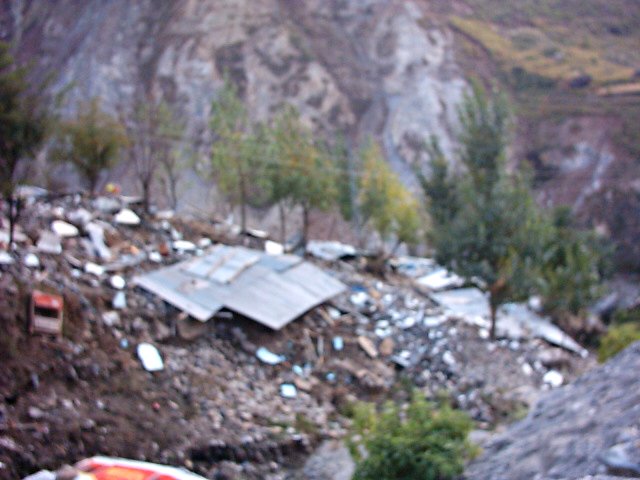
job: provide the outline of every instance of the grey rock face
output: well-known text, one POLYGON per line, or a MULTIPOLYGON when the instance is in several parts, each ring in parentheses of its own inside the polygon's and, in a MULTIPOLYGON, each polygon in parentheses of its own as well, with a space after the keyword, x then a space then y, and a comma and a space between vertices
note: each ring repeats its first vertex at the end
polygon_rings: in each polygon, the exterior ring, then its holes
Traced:
POLYGON ((593 370, 566 387, 554 390, 543 396, 527 417, 496 437, 486 445, 482 455, 467 468, 466 479, 550 479, 613 478, 598 475, 628 475, 636 470, 639 463, 637 445, 640 439, 640 343, 636 343, 605 364, 593 370))
POLYGON ((180 0, 175 2, 141 1, 42 2, 10 0, 10 8, 0 9, 0 39, 18 42, 16 51, 23 61, 37 59, 37 76, 54 73, 53 89, 58 91, 70 85, 64 109, 68 115, 74 111, 78 102, 99 95, 106 109, 114 113, 130 111, 136 100, 150 94, 165 99, 186 120, 188 142, 205 151, 209 142, 208 121, 211 103, 227 74, 237 84, 254 119, 266 119, 285 102, 294 105, 307 123, 329 135, 342 131, 356 141, 372 135, 382 140, 395 168, 411 177, 406 162, 422 160, 419 144, 432 133, 441 137, 446 151, 451 151, 449 133, 465 83, 453 57, 452 34, 447 28, 430 25, 424 2, 372 0, 352 2, 333 0, 233 0, 180 0))

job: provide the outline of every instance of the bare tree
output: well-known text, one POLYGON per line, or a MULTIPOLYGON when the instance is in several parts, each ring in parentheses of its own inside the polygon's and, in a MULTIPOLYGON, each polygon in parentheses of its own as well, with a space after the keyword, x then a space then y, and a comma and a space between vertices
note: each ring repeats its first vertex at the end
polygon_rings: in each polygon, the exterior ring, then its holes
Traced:
POLYGON ((156 102, 151 97, 137 105, 133 114, 127 123, 127 128, 131 141, 129 151, 132 163, 134 167, 137 181, 142 192, 144 211, 149 214, 152 188, 160 173, 169 193, 171 206, 175 208, 177 201, 177 187, 180 176, 180 166, 177 149, 174 148, 174 144, 179 141, 182 130, 174 120, 173 115, 166 103, 162 101, 156 102))

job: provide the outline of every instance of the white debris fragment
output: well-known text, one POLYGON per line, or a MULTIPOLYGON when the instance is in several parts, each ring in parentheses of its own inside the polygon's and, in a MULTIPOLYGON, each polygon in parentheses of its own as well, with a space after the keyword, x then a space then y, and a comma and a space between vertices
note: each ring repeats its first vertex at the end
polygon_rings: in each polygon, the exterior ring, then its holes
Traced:
POLYGON ((197 244, 199 248, 204 249, 205 249, 212 245, 213 241, 209 238, 202 238, 200 239, 199 239, 197 244))
POLYGON ((549 370, 543 377, 543 382, 548 385, 554 388, 558 387, 562 385, 564 381, 562 374, 555 370, 549 370))
POLYGON ((534 296, 530 297, 527 303, 530 309, 536 312, 540 312, 542 309, 543 305, 542 298, 539 296, 534 296))
POLYGON ((137 354, 142 364, 144 369, 150 372, 160 371, 164 369, 162 358, 157 348, 149 343, 140 343, 137 348, 137 354))
POLYGON ((431 296, 444 308, 446 313, 457 318, 461 318, 466 322, 470 324, 485 328, 489 326, 488 320, 490 313, 488 300, 485 294, 480 290, 476 288, 466 288, 435 293, 431 296))
POLYGON ((364 307, 366 303, 370 301, 370 297, 366 292, 362 291, 357 291, 350 296, 350 302, 355 306, 359 308, 360 308, 364 307))
POLYGON ((115 309, 125 309, 127 305, 126 300, 126 296, 124 291, 118 291, 114 297, 112 301, 112 307, 115 309))
POLYGON ((3 250, 0 250, 0 265, 10 265, 14 263, 14 260, 12 256, 7 252, 3 250))
POLYGON ((417 322, 416 323, 416 318, 413 316, 409 316, 405 318, 400 322, 400 327, 403 329, 409 329, 413 327, 417 322))
POLYGON ((109 327, 112 327, 120 324, 120 316, 118 312, 116 311, 107 311, 109 312, 104 312, 102 315, 102 319, 104 324, 109 327))
POLYGON ((444 316, 429 316, 424 318, 422 322, 425 327, 432 328, 437 327, 441 325, 447 321, 447 318, 444 316))
POLYGON ((521 368, 523 373, 527 376, 531 376, 533 373, 533 369, 529 363, 526 362, 522 364, 521 368))
POLYGON ((126 281, 125 280, 122 276, 118 275, 114 275, 110 277, 110 283, 112 287, 118 290, 122 290, 126 285, 126 281))
POLYGON ((93 202, 94 208, 101 212, 106 213, 114 213, 120 210, 121 206, 121 202, 115 198, 109 197, 97 197, 93 202))
POLYGON ((45 253, 58 255, 62 253, 62 248, 60 236, 53 232, 47 231, 42 231, 36 245, 36 249, 41 252, 45 253))
POLYGON ((276 365, 285 361, 286 357, 282 355, 278 355, 272 352, 264 347, 260 347, 256 352, 257 358, 264 363, 271 365, 276 365))
POLYGON ((490 335, 490 333, 488 329, 484 328, 480 328, 478 331, 478 334, 481 339, 488 339, 490 335))
POLYGON ((104 267, 101 266, 92 262, 87 262, 84 267, 84 272, 92 274, 96 276, 100 276, 104 274, 105 270, 104 267))
POLYGON ((92 219, 92 214, 87 210, 83 208, 79 208, 79 209, 69 212, 67 215, 68 220, 73 223, 83 226, 89 223, 92 219))
POLYGON ((464 284, 464 279, 456 274, 451 272, 444 268, 440 268, 416 280, 416 282, 420 285, 435 291, 459 287, 464 284))
POLYGON ((30 268, 39 268, 40 266, 40 261, 38 257, 34 254, 33 253, 29 253, 23 258, 24 265, 30 268))
POLYGON ((280 243, 269 240, 266 240, 264 245, 264 249, 267 254, 272 255, 280 255, 284 254, 284 246, 280 243))
POLYGON ((112 256, 111 251, 106 245, 104 239, 104 230, 101 226, 94 222, 87 224, 85 228, 91 240, 93 246, 98 257, 102 260, 110 260, 112 256))
POLYGON ((316 257, 317 258, 329 261, 334 261, 342 258, 355 256, 357 254, 355 247, 335 241, 309 241, 307 247, 307 252, 316 257))
POLYGON ((158 211, 155 215, 156 218, 160 220, 169 220, 173 218, 175 214, 176 213, 172 210, 161 210, 163 211, 158 211))
POLYGON ((182 240, 177 240, 173 242, 173 249, 179 252, 192 252, 196 250, 196 246, 193 242, 182 240))
POLYGON ((453 355, 450 351, 447 351, 443 353, 442 359, 445 364, 449 366, 453 366, 457 363, 453 355))
POLYGON ((71 224, 61 220, 56 220, 52 222, 51 227, 53 232, 59 236, 65 238, 78 236, 79 232, 78 228, 71 224))
POLYGON ((342 337, 341 336, 337 336, 333 338, 332 342, 334 350, 339 351, 343 350, 344 346, 344 342, 342 337))
POLYGON ((121 210, 116 214, 114 219, 116 223, 123 225, 127 225, 132 226, 139 225, 141 221, 139 216, 131 210, 126 208, 121 210))
POLYGON ((280 395, 284 398, 296 398, 297 396, 297 390, 294 384, 284 383, 280 385, 280 395))
POLYGON ((427 258, 404 256, 406 257, 398 257, 391 260, 391 264, 397 272, 412 278, 415 278, 423 276, 433 269, 435 262, 433 259, 427 258))
POLYGON ((149 260, 155 263, 161 263, 162 261, 162 256, 159 252, 155 251, 153 251, 148 254, 148 256, 149 260))

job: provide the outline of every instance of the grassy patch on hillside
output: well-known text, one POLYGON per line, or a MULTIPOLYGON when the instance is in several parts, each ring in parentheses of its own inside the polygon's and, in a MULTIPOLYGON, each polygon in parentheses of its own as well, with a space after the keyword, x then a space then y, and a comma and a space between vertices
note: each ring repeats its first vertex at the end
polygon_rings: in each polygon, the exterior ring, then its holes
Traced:
POLYGON ((513 28, 501 27, 482 20, 452 16, 450 20, 452 26, 482 45, 494 58, 506 72, 521 72, 554 82, 569 80, 579 75, 589 75, 597 85, 624 81, 632 79, 634 71, 631 67, 611 62, 605 58, 604 52, 596 46, 583 41, 581 45, 556 41, 541 29, 534 27, 519 27, 513 28))

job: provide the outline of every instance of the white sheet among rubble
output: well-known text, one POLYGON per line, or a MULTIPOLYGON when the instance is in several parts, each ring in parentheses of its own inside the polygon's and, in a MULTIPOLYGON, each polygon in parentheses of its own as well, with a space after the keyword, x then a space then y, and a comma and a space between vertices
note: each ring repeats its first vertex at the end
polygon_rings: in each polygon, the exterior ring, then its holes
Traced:
MULTIPOLYGON (((524 304, 509 303, 502 306, 498 311, 496 327, 497 335, 512 339, 539 338, 583 356, 587 354, 586 350, 548 319, 540 316, 531 310, 524 304)), ((489 327, 490 312, 488 298, 482 291, 476 288, 465 288, 435 293, 431 295, 449 314, 458 317, 471 324, 485 328, 489 327)))
POLYGON ((36 245, 36 249, 41 252, 46 253, 53 254, 57 255, 62 253, 62 248, 61 239, 56 233, 45 230, 46 231, 42 231, 36 245))
POLYGON ((307 311, 343 291, 346 287, 339 281, 298 257, 290 255, 269 255, 263 252, 240 247, 217 245, 201 256, 134 278, 133 283, 157 295, 200 321, 207 321, 220 309, 225 308, 255 320, 274 330, 278 330, 307 311))
POLYGON ((424 286, 432 290, 436 291, 458 287, 462 286, 464 283, 464 279, 456 274, 447 270, 447 269, 440 267, 434 271, 417 279, 416 281, 419 285, 424 286))
POLYGON ((335 241, 310 241, 307 245, 307 252, 308 252, 315 257, 324 260, 331 261, 335 261, 345 257, 353 257, 357 254, 355 247, 335 241))

